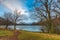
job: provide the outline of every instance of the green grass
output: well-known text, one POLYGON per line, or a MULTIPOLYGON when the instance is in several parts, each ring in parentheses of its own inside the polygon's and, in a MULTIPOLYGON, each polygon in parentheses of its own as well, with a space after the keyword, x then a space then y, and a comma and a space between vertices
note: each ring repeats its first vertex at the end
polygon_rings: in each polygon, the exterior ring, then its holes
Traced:
POLYGON ((13 34, 13 32, 12 31, 4 30, 0 30, 0 36, 12 36, 13 34))
POLYGON ((60 35, 54 34, 41 33, 36 33, 24 31, 19 31, 22 33, 18 36, 19 40, 60 40, 60 35))
MULTIPOLYGON (((42 33, 38 33, 25 31, 20 30, 19 33, 20 31, 19 37, 18 35, 19 40, 60 40, 60 35, 54 34, 42 33)), ((12 36, 13 35, 13 31, 5 30, 0 30, 0 36, 12 36)))

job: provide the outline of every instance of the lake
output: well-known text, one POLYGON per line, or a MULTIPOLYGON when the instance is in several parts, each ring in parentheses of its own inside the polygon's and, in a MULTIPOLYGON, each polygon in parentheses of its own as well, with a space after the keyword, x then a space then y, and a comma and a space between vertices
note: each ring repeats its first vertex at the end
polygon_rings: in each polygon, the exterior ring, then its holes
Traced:
MULTIPOLYGON (((19 25, 15 27, 17 28, 15 29, 19 30, 23 30, 32 31, 37 32, 41 31, 40 28, 41 30, 41 26, 35 25, 31 25, 33 26, 29 25, 28 26, 26 25, 19 25)), ((13 29, 14 27, 15 26, 10 26, 8 27, 13 29)))
MULTIPOLYGON (((41 26, 35 25, 17 25, 16 28, 18 30, 24 30, 36 32, 41 32, 40 28, 41 30, 41 26)), ((7 28, 14 29, 14 25, 9 25, 11 26, 7 26, 9 27, 7 28)), ((1 26, 4 27, 6 25, 1 26)))

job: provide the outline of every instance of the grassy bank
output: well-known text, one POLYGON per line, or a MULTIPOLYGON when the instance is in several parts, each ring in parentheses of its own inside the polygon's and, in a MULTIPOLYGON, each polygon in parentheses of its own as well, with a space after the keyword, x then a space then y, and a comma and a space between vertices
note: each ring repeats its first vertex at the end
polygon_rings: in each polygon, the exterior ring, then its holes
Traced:
MULTIPOLYGON (((42 33, 36 33, 32 32, 22 31, 20 29, 19 33, 20 32, 18 36, 18 39, 21 40, 60 40, 60 35, 54 34, 42 33)), ((4 30, 0 30, 0 36, 10 36, 14 35, 13 32, 13 31, 4 30)))
POLYGON ((54 34, 50 34, 46 33, 48 34, 44 33, 36 33, 23 31, 19 31, 22 33, 19 35, 19 40, 60 40, 60 35, 54 34))

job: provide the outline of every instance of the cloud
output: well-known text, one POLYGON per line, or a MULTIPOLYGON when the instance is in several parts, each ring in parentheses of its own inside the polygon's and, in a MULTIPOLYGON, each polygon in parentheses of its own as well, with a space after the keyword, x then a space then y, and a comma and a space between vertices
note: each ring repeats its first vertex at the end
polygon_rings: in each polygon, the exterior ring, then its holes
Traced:
POLYGON ((16 8, 17 9, 19 13, 20 10, 22 15, 23 14, 27 15, 28 14, 24 12, 28 10, 27 9, 24 5, 23 3, 18 0, 0 0, 1 4, 3 5, 13 12, 16 8))

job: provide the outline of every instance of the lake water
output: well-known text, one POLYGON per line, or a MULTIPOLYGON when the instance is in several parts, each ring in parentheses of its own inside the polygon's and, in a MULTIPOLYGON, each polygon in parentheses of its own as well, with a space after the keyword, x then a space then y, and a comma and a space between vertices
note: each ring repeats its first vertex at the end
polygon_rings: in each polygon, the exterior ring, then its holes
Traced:
MULTIPOLYGON (((15 27, 17 28, 15 29, 19 30, 23 30, 32 31, 37 32, 41 31, 40 28, 41 30, 41 26, 36 25, 34 26, 35 25, 31 26, 23 25, 25 26, 21 25, 22 26, 19 25, 15 27)), ((14 29, 14 26, 10 26, 8 27, 14 29)))
MULTIPOLYGON (((18 30, 24 30, 36 32, 41 32, 40 28, 41 30, 41 26, 35 25, 17 25, 16 28, 18 30)), ((7 26, 9 27, 7 28, 14 29, 14 25, 9 25, 11 26, 7 26)), ((0 25, 0 27, 6 28, 5 27, 5 25, 0 25)))

